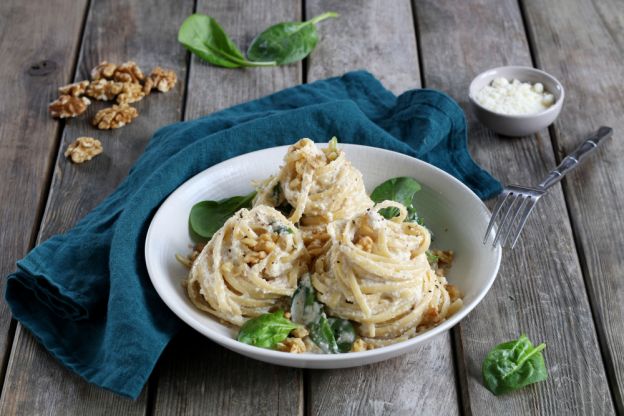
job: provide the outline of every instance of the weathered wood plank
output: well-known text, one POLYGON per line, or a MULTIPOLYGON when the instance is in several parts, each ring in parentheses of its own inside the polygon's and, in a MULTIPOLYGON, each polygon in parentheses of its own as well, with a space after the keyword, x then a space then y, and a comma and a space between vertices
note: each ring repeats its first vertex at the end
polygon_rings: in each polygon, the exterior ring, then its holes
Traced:
MULTIPOLYGON (((55 0, 40 4, 32 2, 0 2, 0 89, 2 93, 0 100, 0 186, 0 217, 2 221, 2 231, 0 235, 0 276, 4 277, 15 270, 15 261, 26 253, 34 241, 46 197, 47 187, 59 132, 59 124, 51 121, 47 113, 47 102, 55 95, 57 86, 70 80, 78 49, 76 39, 80 37, 82 24, 86 11, 86 1, 55 0), (42 60, 48 63, 38 71, 30 68, 41 64, 42 60)), ((0 364, 7 361, 12 341, 10 312, 3 296, 0 300, 0 364)), ((0 293, 4 293, 5 279, 0 279, 0 293)), ((0 379, 5 376, 0 369, 0 379)))
MULTIPOLYGON (((318 415, 401 414, 427 414, 433 408, 438 415, 455 414, 459 412, 450 336, 446 333, 423 345, 414 352, 399 358, 369 366, 341 370, 309 372, 309 395, 307 399, 309 414, 318 415)), ((341 13, 337 21, 324 24, 321 30, 323 38, 309 60, 308 81, 342 74, 346 71, 357 69, 368 69, 396 93, 421 86, 412 10, 409 1, 396 1, 391 4, 380 0, 363 3, 334 1, 307 1, 306 16, 311 17, 329 10, 341 13)))
MULTIPOLYGON (((218 346, 197 333, 191 332, 175 341, 160 362, 157 392, 154 405, 154 413, 160 415, 181 414, 260 415, 269 414, 292 415, 303 413, 303 378, 301 370, 274 366, 251 360, 218 346)), ((232 70, 210 66, 193 55, 189 76, 188 95, 185 118, 192 119, 235 104, 259 97, 301 82, 301 63, 282 67, 232 70)), ((282 21, 301 19, 300 3, 283 0, 262 0, 253 2, 220 0, 216 1, 200 1, 196 11, 214 16, 243 51, 254 37, 269 25, 282 21)))
POLYGON ((554 1, 543 4, 533 1, 525 1, 526 14, 535 48, 536 57, 541 67, 558 77, 566 89, 566 101, 561 115, 555 125, 556 148, 560 159, 575 148, 585 136, 601 125, 611 125, 615 131, 614 137, 583 166, 565 180, 564 187, 585 275, 590 300, 592 304, 599 337, 615 403, 620 414, 624 413, 624 288, 622 281, 624 275, 624 262, 622 236, 624 228, 624 143, 621 138, 624 126, 624 35, 622 28, 624 21, 624 2, 612 2, 575 1, 554 1))
MULTIPOLYGON (((87 79, 90 69, 102 60, 113 62, 135 60, 147 72, 156 65, 174 69, 181 80, 173 91, 166 94, 153 94, 135 105, 141 115, 130 125, 114 131, 99 131, 90 126, 90 120, 97 109, 104 108, 104 104, 94 103, 86 115, 67 124, 62 134, 62 145, 56 160, 55 171, 38 241, 67 229, 110 193, 125 175, 144 147, 154 130, 163 125, 180 119, 186 66, 186 53, 176 43, 177 30, 184 17, 192 12, 193 1, 171 2, 164 0, 154 1, 147 7, 143 1, 91 2, 75 80, 87 79), (68 143, 83 135, 99 137, 104 147, 104 154, 81 166, 70 164, 62 154, 68 143)), ((135 402, 120 397, 89 384, 63 367, 40 347, 32 336, 20 327, 16 335, 0 407, 0 414, 144 414, 146 407, 146 392, 135 402)), ((45 108, 45 104, 34 103, 31 108, 45 108)), ((63 82, 57 81, 54 88, 63 82)))
MULTIPOLYGON (((464 354, 459 361, 465 368, 468 380, 463 380, 463 394, 469 398, 469 406, 466 410, 475 414, 612 414, 613 409, 590 310, 561 187, 557 185, 538 205, 526 226, 519 244, 513 252, 506 251, 498 278, 487 297, 461 325, 461 339, 464 354), (488 350, 500 342, 515 338, 525 332, 534 342, 547 342, 545 358, 550 374, 549 380, 505 396, 495 397, 482 385, 481 364, 488 350)), ((532 65, 519 9, 515 1, 480 0, 468 3, 462 2, 425 0, 417 3, 417 13, 426 86, 446 90, 468 110, 467 90, 472 77, 487 68, 510 63, 532 65)), ((500 138, 479 125, 468 111, 470 122, 471 148, 476 159, 505 183, 536 184, 555 163, 551 144, 547 131, 521 139, 500 138)), ((569 7, 560 4, 558 12, 569 7)), ((544 7, 536 3, 534 9, 544 7)))

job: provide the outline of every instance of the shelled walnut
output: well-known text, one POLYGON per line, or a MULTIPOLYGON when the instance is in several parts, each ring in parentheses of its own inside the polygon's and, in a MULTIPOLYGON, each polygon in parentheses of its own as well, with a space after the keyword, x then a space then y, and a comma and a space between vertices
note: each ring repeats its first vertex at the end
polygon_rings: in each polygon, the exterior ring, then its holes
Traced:
POLYGON ((92 122, 93 125, 102 130, 113 129, 122 127, 127 124, 131 123, 138 115, 137 109, 126 104, 120 104, 98 111, 95 116, 92 122))
POLYGON ((51 116, 57 118, 68 118, 75 117, 81 114, 85 111, 90 103, 90 100, 85 97, 78 98, 70 95, 61 95, 58 99, 49 104, 48 109, 51 116))
POLYGON ((160 67, 155 67, 152 71, 148 77, 146 77, 144 85, 144 91, 147 96, 154 88, 161 92, 167 92, 175 86, 177 79, 176 73, 171 70, 167 70, 160 67))
POLYGON ((126 82, 122 84, 122 89, 121 93, 117 97, 117 102, 120 104, 127 104, 136 102, 141 100, 145 95, 143 91, 143 87, 141 84, 135 83, 126 82))
POLYGON ((103 61, 91 70, 91 79, 95 81, 102 79, 112 79, 116 69, 117 69, 117 64, 108 63, 107 61, 103 61))
POLYGON ((117 95, 121 93, 123 89, 123 83, 121 83, 104 79, 100 79, 90 83, 86 90, 86 95, 95 99, 103 101, 108 101, 114 99, 117 95))
POLYGON ((120 82, 140 83, 144 78, 144 74, 134 61, 128 61, 117 67, 113 75, 113 79, 120 82))
POLYGON ((85 90, 89 85, 89 81, 81 81, 73 83, 63 86, 58 89, 60 95, 69 95, 75 97, 79 97, 85 94, 85 90))
POLYGON ((64 153, 65 157, 69 158, 74 163, 79 164, 89 160, 103 152, 103 148, 100 141, 91 137, 79 137, 74 142, 69 145, 64 153))

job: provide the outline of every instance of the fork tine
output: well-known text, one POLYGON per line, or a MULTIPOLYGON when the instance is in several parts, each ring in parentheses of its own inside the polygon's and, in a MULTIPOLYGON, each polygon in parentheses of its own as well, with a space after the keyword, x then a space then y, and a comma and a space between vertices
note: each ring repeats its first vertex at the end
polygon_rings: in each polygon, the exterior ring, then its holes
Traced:
POLYGON ((489 223, 483 239, 483 244, 486 244, 491 231, 496 221, 496 219, 502 207, 507 200, 510 194, 509 190, 504 190, 503 193, 504 195, 499 196, 498 200, 493 212, 489 223))
POLYGON ((511 246, 512 250, 514 248, 518 240, 522 230, 524 226, 527 221, 530 214, 536 205, 539 199, 539 197, 532 196, 528 199, 530 199, 530 204, 525 208, 525 212, 522 217, 518 226, 514 233, 513 242, 511 246))
POLYGON ((501 246, 505 247, 505 245, 510 235, 514 235, 516 234, 511 232, 515 230, 516 220, 525 207, 526 203, 530 200, 531 196, 529 195, 519 194, 517 199, 521 201, 519 205, 513 214, 513 216, 510 220, 505 234, 502 238, 500 242, 501 246))
POLYGON ((507 223, 507 219, 510 218, 510 214, 519 198, 516 196, 520 195, 518 193, 510 192, 512 198, 511 202, 505 212, 504 218, 499 224, 496 236, 493 242, 493 247, 495 247, 499 241, 502 235, 507 231, 506 229, 510 224, 507 223))

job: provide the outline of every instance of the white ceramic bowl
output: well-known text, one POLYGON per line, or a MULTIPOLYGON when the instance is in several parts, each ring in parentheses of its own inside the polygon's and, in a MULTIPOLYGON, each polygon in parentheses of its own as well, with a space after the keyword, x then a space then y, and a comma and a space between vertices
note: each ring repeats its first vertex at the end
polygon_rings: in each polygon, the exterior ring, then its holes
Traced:
POLYGON ((433 329, 406 341, 370 351, 331 355, 306 353, 294 354, 253 347, 235 340, 236 331, 220 323, 210 315, 196 309, 188 299, 181 283, 188 273, 174 258, 175 253, 185 254, 190 251, 191 241, 188 228, 188 218, 191 207, 200 200, 216 200, 236 195, 246 194, 252 190, 251 181, 265 178, 277 172, 287 150, 286 146, 262 150, 237 157, 214 166, 190 179, 168 197, 156 213, 149 227, 145 245, 145 257, 151 281, 162 299, 180 319, 212 340, 231 350, 262 361, 293 367, 318 368, 341 368, 369 364, 407 353, 421 343, 447 330, 464 318, 483 298, 495 279, 501 259, 501 249, 481 244, 490 216, 488 209, 472 191, 447 173, 422 161, 394 152, 365 146, 345 144, 341 145, 349 159, 363 174, 367 192, 389 178, 400 176, 412 176, 424 186, 416 195, 415 206, 434 235, 433 247, 455 250, 456 255, 448 280, 458 286, 465 295, 463 308, 449 319, 433 329))
POLYGON ((507 66, 487 70, 474 78, 469 87, 469 97, 473 111, 480 122, 492 130, 502 135, 515 137, 528 135, 538 132, 553 123, 561 111, 565 95, 564 88, 556 78, 545 72, 531 67, 513 66, 507 66), (522 82, 529 82, 533 84, 539 82, 544 85, 545 90, 553 94, 555 98, 554 104, 544 111, 529 115, 507 115, 492 111, 480 105, 474 98, 480 90, 491 83, 497 77, 503 77, 509 80, 516 79, 522 82))

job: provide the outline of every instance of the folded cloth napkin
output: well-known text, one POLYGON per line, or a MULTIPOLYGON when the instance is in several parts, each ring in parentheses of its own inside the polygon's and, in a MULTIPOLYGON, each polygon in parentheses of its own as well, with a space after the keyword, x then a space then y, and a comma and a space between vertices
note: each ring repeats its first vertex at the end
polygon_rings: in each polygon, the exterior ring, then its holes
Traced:
POLYGON ((187 179, 215 164, 241 154, 269 147, 291 144, 303 136, 322 142, 336 135, 342 143, 355 143, 397 151, 430 162, 458 178, 483 198, 492 197, 500 191, 500 184, 471 160, 466 144, 466 123, 461 108, 444 93, 424 89, 408 91, 396 98, 368 72, 351 72, 342 76, 295 87, 191 121, 169 125, 156 132, 143 154, 120 186, 97 207, 67 233, 55 236, 36 247, 17 264, 17 271, 8 277, 5 296, 14 316, 62 363, 92 383, 134 399, 139 395, 163 349, 182 324, 158 297, 148 277, 143 252, 144 241, 151 218, 164 199, 187 179))

